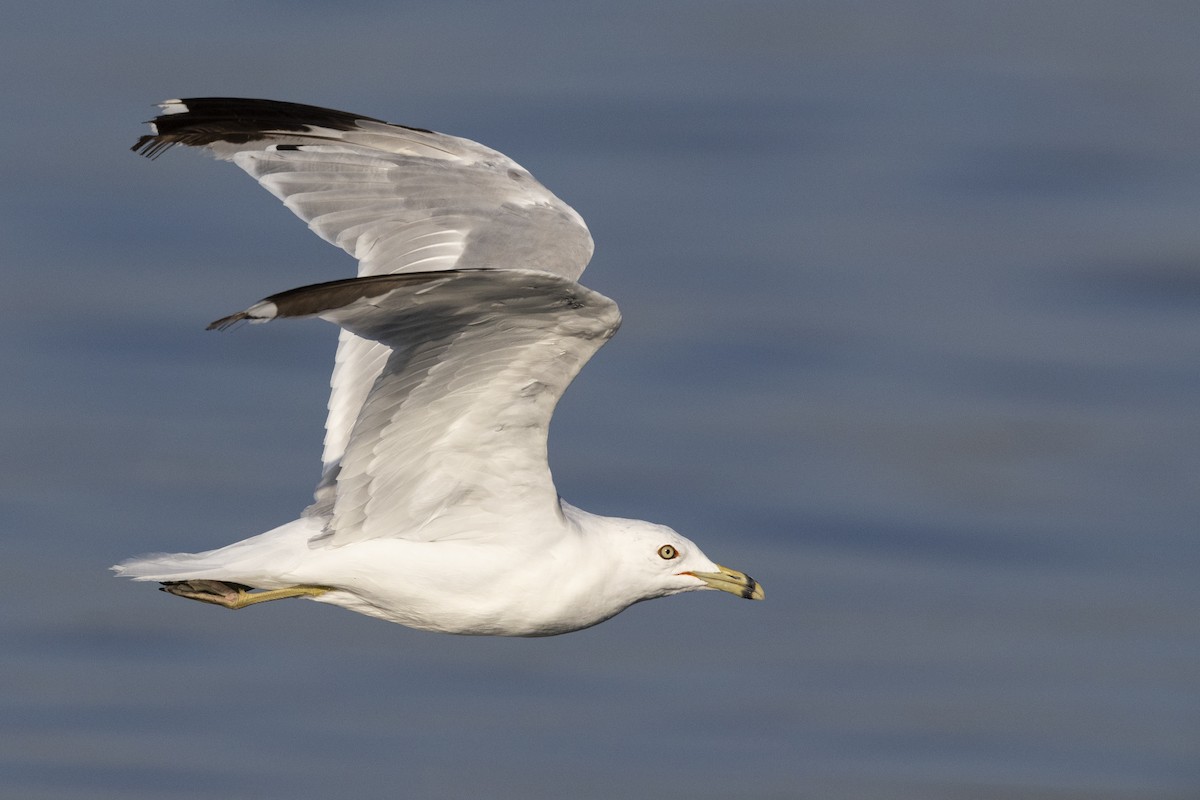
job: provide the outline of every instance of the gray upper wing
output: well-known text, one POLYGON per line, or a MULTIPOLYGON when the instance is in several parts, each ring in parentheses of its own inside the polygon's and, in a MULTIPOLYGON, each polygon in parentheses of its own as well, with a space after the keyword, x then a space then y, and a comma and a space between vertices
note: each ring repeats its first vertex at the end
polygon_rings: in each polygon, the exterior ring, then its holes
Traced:
POLYGON ((213 325, 315 314, 389 350, 387 362, 369 392, 350 436, 346 450, 319 504, 331 545, 389 536, 422 539, 485 535, 495 518, 530 520, 531 536, 538 520, 558 513, 557 497, 547 463, 546 442, 551 415, 562 393, 587 360, 616 331, 621 318, 614 302, 572 281, 545 273, 523 270, 457 271, 387 276, 335 282, 281 293, 213 325))
MULTIPOLYGON (((469 140, 331 109, 276 101, 233 98, 188 98, 160 103, 162 113, 151 122, 153 132, 139 140, 133 149, 153 158, 175 144, 204 148, 244 169, 322 237, 359 259, 358 276, 459 269, 528 269, 576 280, 592 255, 593 241, 581 217, 506 155, 469 140)), ((390 356, 384 346, 343 330, 331 382, 320 495, 333 478, 365 399, 390 356)))

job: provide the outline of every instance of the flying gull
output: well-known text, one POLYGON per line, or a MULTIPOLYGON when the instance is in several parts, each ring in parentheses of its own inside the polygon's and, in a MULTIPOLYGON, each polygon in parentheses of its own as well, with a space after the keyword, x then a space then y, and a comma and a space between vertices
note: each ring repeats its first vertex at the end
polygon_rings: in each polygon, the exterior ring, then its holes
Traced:
POLYGON ((358 259, 358 277, 286 290, 214 322, 210 328, 293 317, 318 317, 341 327, 331 384, 322 471, 313 502, 298 519, 251 538, 208 552, 153 555, 126 561, 112 569, 137 581, 159 581, 167 593, 234 609, 281 598, 304 597, 420 629, 461 634, 535 636, 560 634, 596 625, 639 601, 701 589, 719 589, 747 599, 763 599, 762 586, 744 573, 715 564, 691 541, 662 524, 590 514, 559 498, 547 463, 547 434, 554 407, 573 377, 620 326, 615 302, 576 283, 592 254, 592 239, 581 217, 507 156, 473 141, 340 111, 276 101, 226 98, 169 99, 132 150, 153 158, 177 144, 203 148, 245 170, 321 236, 358 259))

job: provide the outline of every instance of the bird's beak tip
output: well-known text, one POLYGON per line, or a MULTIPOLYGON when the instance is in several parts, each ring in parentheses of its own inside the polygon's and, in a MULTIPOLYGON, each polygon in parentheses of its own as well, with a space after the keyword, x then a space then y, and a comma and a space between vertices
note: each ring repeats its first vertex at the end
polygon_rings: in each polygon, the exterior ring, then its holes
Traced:
POLYGON ((718 572, 698 572, 692 571, 684 573, 703 581, 708 587, 731 593, 746 599, 763 600, 765 596, 762 586, 754 579, 742 572, 718 565, 718 572))

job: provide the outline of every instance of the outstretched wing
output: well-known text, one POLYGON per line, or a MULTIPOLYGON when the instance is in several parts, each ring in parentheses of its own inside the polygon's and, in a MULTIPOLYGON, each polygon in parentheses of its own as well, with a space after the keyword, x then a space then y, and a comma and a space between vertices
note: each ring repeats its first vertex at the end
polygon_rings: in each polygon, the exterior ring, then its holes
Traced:
MULTIPOLYGON (((153 158, 176 144, 206 148, 219 158, 234 162, 280 199, 317 234, 359 260, 358 276, 456 269, 527 269, 575 280, 582 273, 592 253, 593 241, 581 217, 507 156, 469 140, 340 111, 284 102, 233 98, 192 98, 166 101, 151 125, 154 133, 141 137, 132 149, 153 158)), ((318 489, 318 502, 344 453, 367 394, 390 356, 387 348, 342 331, 332 378, 323 458, 325 473, 318 489)))
POLYGON ((386 365, 371 388, 353 430, 326 506, 327 533, 333 546, 382 536, 430 540, 464 536, 486 536, 497 520, 534 522, 561 513, 547 463, 547 435, 551 415, 563 391, 590 357, 616 331, 621 319, 615 302, 568 279, 532 270, 458 270, 360 278, 315 285, 278 294, 212 325, 222 327, 240 321, 316 315, 389 350, 386 365))

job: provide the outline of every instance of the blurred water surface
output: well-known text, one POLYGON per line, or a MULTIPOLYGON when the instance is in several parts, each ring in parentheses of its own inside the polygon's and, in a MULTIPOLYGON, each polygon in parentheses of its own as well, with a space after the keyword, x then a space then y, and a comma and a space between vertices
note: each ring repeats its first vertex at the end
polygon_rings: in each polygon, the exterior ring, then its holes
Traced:
POLYGON ((1189 798, 1200 796, 1200 537, 1200 62, 1194 50, 1200 12, 1188 4, 1052 3, 611 3, 584 8, 543 2, 391 4, 28 4, 9 11, 0 35, 5 107, 0 313, 0 497, 7 525, 0 571, 0 795, 25 798, 398 797, 913 798, 1189 798), (204 323, 273 291, 350 274, 351 266, 234 168, 179 151, 150 164, 126 152, 156 100, 191 94, 262 96, 328 105, 472 137, 510 154, 585 215, 598 243, 585 283, 619 300, 627 322, 563 400, 550 444, 559 491, 583 508, 668 522, 767 587, 762 605, 704 594, 646 604, 590 631, 543 641, 432 636, 297 600, 230 614, 109 578, 106 565, 139 551, 212 548, 287 520, 306 504, 316 473, 334 330, 314 322, 205 334, 204 323))

